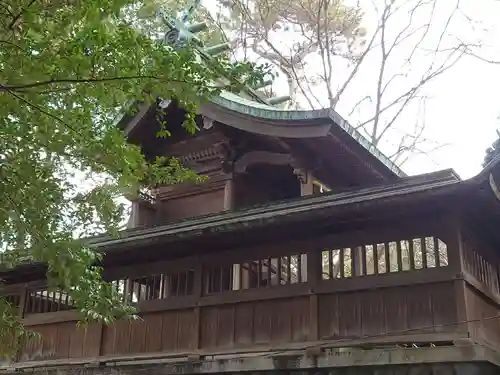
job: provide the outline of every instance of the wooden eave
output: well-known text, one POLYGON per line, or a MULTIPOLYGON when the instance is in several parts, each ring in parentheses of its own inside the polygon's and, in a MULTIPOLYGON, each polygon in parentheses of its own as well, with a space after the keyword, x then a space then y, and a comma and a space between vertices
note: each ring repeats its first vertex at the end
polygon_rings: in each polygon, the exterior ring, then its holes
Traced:
MULTIPOLYGON (((461 182, 451 170, 404 178, 394 183, 338 193, 315 196, 265 205, 238 211, 213 214, 150 228, 125 230, 118 239, 105 235, 89 239, 89 244, 101 252, 106 253, 105 262, 123 261, 128 259, 161 257, 177 257, 200 251, 200 243, 205 244, 201 250, 205 252, 223 250, 233 247, 244 239, 251 241, 270 241, 284 227, 290 233, 291 228, 303 228, 306 223, 311 230, 319 230, 333 225, 338 231, 345 227, 339 224, 363 219, 370 216, 383 219, 385 215, 399 216, 403 215, 416 215, 420 212, 434 213, 443 212, 466 201, 471 204, 487 204, 490 208, 488 215, 497 215, 500 210, 500 198, 494 194, 490 185, 490 175, 500 187, 500 157, 496 166, 486 168, 477 177, 461 182)), ((33 263, 19 266, 17 269, 0 272, 0 277, 6 281, 22 279, 22 275, 39 274, 45 267, 41 264, 33 263)), ((303 235, 312 236, 316 235, 309 231, 303 235)))
MULTIPOLYGON (((336 162, 333 157, 332 150, 341 150, 360 166, 365 174, 369 174, 376 177, 376 180, 394 180, 405 175, 396 167, 389 167, 360 143, 360 138, 356 139, 350 134, 344 130, 346 123, 335 111, 329 109, 313 111, 289 111, 262 109, 249 110, 245 114, 242 107, 237 110, 212 102, 201 104, 201 114, 226 125, 248 132, 282 139, 286 142, 293 141, 309 145, 309 149, 317 153, 317 159, 336 162)), ((372 152, 376 151, 376 147, 372 146, 372 152)))
MULTIPOLYGON (((224 104, 220 100, 202 103, 200 107, 200 115, 214 121, 244 132, 279 140, 299 148, 306 148, 313 154, 315 162, 319 161, 322 169, 321 174, 326 175, 338 173, 340 169, 352 169, 356 171, 350 176, 353 181, 352 185, 360 185, 380 181, 390 181, 405 176, 403 172, 358 133, 334 111, 330 109, 309 111, 288 111, 280 110, 267 106, 257 107, 226 100, 224 104)), ((139 137, 143 143, 145 137, 154 137, 156 133, 153 125, 155 111, 151 109, 142 108, 135 118, 125 118, 118 124, 129 136, 132 142, 137 143, 139 137)), ((158 140, 150 140, 150 147, 158 144, 158 140)), ((171 111, 172 118, 178 119, 179 117, 171 111)))

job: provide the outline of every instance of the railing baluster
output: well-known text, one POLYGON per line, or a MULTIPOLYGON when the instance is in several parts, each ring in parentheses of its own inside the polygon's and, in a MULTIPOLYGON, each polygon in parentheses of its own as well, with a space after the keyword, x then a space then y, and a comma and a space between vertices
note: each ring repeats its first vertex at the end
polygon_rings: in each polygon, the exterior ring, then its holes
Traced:
POLYGON ((415 268, 415 262, 414 249, 414 245, 413 238, 411 238, 408 242, 409 260, 409 266, 410 270, 414 270, 415 268))
POLYGON ((428 268, 427 249, 427 243, 425 237, 421 237, 420 240, 420 244, 422 255, 422 268, 424 269, 428 268))
POLYGON ((52 292, 51 302, 51 306, 50 311, 57 311, 56 293, 56 292, 54 289, 52 292))
POLYGON ((239 266, 239 270, 238 274, 239 280, 239 290, 243 290, 243 273, 245 272, 245 268, 244 268, 242 263, 240 263, 239 266))
POLYGON ((277 259, 277 285, 281 285, 282 277, 282 259, 283 258, 279 257, 277 259))
POLYGON ((344 248, 340 248, 339 257, 339 264, 340 278, 344 278, 345 276, 345 261, 344 257, 345 251, 344 253, 344 248))
POLYGON ((376 243, 375 242, 372 246, 373 250, 373 257, 374 269, 374 273, 376 276, 379 272, 379 268, 378 265, 379 261, 378 256, 378 248, 376 243))
POLYGON ((389 244, 386 242, 384 242, 384 246, 385 260, 386 273, 392 272, 391 271, 391 266, 390 257, 389 244))
POLYGON ((399 239, 396 243, 397 255, 397 272, 399 272, 403 271, 402 253, 402 249, 401 242, 399 239))
POLYGON ((298 254, 297 257, 297 282, 300 283, 302 282, 302 254, 298 254))
POLYGON ((328 268, 329 280, 331 280, 334 278, 333 257, 333 250, 328 250, 328 268))
POLYGON ((273 286, 271 285, 272 273, 272 259, 273 258, 269 257, 267 259, 267 286, 269 287, 273 286))
POLYGON ((287 257, 287 283, 289 286, 292 282, 291 275, 291 257, 289 254, 287 257))
POLYGON ((262 263, 260 259, 258 260, 257 261, 257 266, 256 264, 257 270, 257 288, 260 288, 261 284, 262 276, 262 263))
POLYGON ((367 267, 367 252, 366 245, 362 245, 364 246, 360 246, 361 252, 362 270, 362 275, 366 275, 368 274, 367 267))

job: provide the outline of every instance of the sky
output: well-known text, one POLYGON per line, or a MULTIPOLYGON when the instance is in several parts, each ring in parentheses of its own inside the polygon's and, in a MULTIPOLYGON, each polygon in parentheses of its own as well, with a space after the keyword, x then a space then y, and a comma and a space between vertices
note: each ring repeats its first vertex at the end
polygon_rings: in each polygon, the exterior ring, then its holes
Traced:
MULTIPOLYGON (((453 168, 463 178, 472 177, 480 171, 485 151, 497 137, 495 130, 500 128, 500 121, 498 117, 500 113, 500 65, 491 65, 480 61, 473 57, 464 57, 457 66, 442 77, 431 86, 433 97, 429 104, 427 111, 427 122, 429 126, 429 138, 449 145, 433 153, 430 158, 416 158, 403 167, 409 173, 418 173, 445 168, 453 168)), ((500 1, 491 0, 462 1, 461 7, 474 19, 482 22, 482 26, 477 26, 488 29, 479 35, 485 45, 477 51, 487 58, 500 60, 500 25, 498 21, 500 13, 500 1)))
MULTIPOLYGON (((412 156, 401 168, 408 174, 418 174, 452 167, 463 179, 472 177, 480 171, 486 148, 497 138, 496 129, 500 129, 500 102, 500 65, 486 64, 471 56, 464 56, 456 65, 425 87, 422 93, 427 96, 424 116, 420 106, 418 114, 416 103, 398 119, 398 124, 378 146, 387 156, 403 134, 412 131, 417 117, 419 122, 425 116, 424 150, 432 150, 431 153, 412 156)), ((446 33, 442 47, 456 45, 458 40, 482 45, 474 51, 485 57, 500 60, 500 24, 499 20, 500 0, 459 0, 460 12, 456 12, 446 33)), ((414 44, 411 38, 396 49, 387 71, 387 76, 404 72, 406 78, 395 81, 387 95, 397 95, 408 87, 431 62, 428 51, 424 51, 426 45, 432 49, 450 13, 454 8, 457 0, 435 0, 438 5, 434 14, 433 25, 421 53, 417 53, 409 66, 401 66, 414 44)), ((373 106, 368 105, 349 115, 354 105, 360 98, 373 92, 375 82, 379 72, 379 55, 375 52, 365 60, 354 81, 350 84, 336 110, 353 125, 373 113, 373 106)), ((376 16, 372 4, 380 4, 385 0, 358 0, 365 13, 362 25, 367 28, 368 38, 376 27, 376 16)), ((289 48, 295 37, 289 30, 272 34, 273 42, 281 48, 289 48)), ((401 11, 392 22, 388 34, 396 35, 408 21, 408 12, 401 11)), ((430 13, 422 12, 417 14, 412 22, 415 28, 426 23, 430 13)), ((317 56, 310 56, 307 64, 308 74, 313 74, 320 64, 317 56)), ((349 71, 349 66, 339 64, 335 70, 340 84, 349 71)), ((287 94, 286 80, 282 77, 276 80, 275 87, 278 94, 287 94)), ((320 100, 326 99, 326 91, 317 88, 313 90, 320 100)), ((213 2, 203 1, 204 5, 211 10, 213 2)), ((419 1, 415 0, 395 0, 400 1, 419 1)))

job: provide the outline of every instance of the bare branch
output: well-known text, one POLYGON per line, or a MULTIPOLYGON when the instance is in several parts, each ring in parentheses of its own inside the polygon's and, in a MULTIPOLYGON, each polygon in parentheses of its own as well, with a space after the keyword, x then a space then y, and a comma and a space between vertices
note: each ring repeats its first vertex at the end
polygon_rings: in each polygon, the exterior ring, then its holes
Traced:
POLYGON ((359 69, 368 53, 371 51, 374 41, 375 41, 379 31, 379 28, 377 28, 372 37, 366 48, 358 59, 354 67, 349 75, 342 85, 338 90, 335 96, 332 101, 332 108, 336 108, 335 107, 339 101, 341 96, 354 78, 359 70, 359 69))
MULTIPOLYGON (((462 57, 465 53, 463 47, 457 47, 457 49, 453 50, 448 56, 438 69, 421 78, 419 82, 380 109, 379 115, 380 114, 386 111, 402 101, 405 101, 407 105, 407 98, 415 95, 423 86, 444 73, 455 65, 462 57), (447 62, 458 52, 458 56, 452 60, 448 64, 447 62)), ((360 127, 364 126, 375 120, 375 116, 373 116, 358 125, 360 127)))
MULTIPOLYGON (((239 0, 232 0, 242 11, 242 17, 249 26, 241 35, 257 55, 273 63, 282 70, 288 80, 289 94, 297 104, 297 97, 311 108, 326 102, 326 98, 319 97, 318 91, 326 94, 330 108, 341 106, 347 91, 357 80, 364 65, 370 64, 370 71, 376 69, 376 73, 362 84, 369 90, 362 93, 349 110, 349 116, 361 114, 365 119, 354 119, 352 123, 358 123, 356 128, 365 133, 374 145, 378 145, 388 134, 390 129, 398 126, 398 121, 415 101, 424 98, 421 93, 425 86, 449 70, 466 54, 474 54, 466 43, 458 43, 448 52, 443 49, 453 19, 460 11, 459 0, 452 3, 443 25, 438 25, 436 18, 438 0, 398 0, 372 1, 378 22, 367 38, 359 31, 362 24, 361 17, 357 18, 359 9, 351 3, 348 7, 343 4, 329 0, 271 2, 267 0, 249 0, 244 4, 239 0), (284 26, 290 28, 293 48, 283 48, 276 33, 284 26), (422 47, 428 40, 434 43, 431 54, 422 56, 429 61, 424 65, 414 63, 418 53, 424 51, 422 47), (309 66, 308 56, 317 56, 318 65, 309 66), (341 78, 337 72, 346 69, 341 57, 348 63, 346 76, 341 78), (400 49, 405 51, 405 55, 399 54, 400 49)), ((402 138, 399 153, 391 156, 401 161, 400 153, 407 154, 409 149, 417 149, 418 140, 422 139, 421 129, 413 129, 413 134, 402 138)))
POLYGON ((463 52, 467 55, 475 58, 483 62, 490 64, 496 65, 500 65, 500 60, 492 59, 484 57, 474 52, 473 52, 468 48, 463 52))
MULTIPOLYGON (((351 116, 362 103, 368 100, 368 101, 372 102, 372 98, 369 96, 365 96, 359 100, 353 107, 349 113, 349 117, 351 116)), ((360 128, 365 125, 364 124, 357 126, 354 128, 356 129, 360 128)))
POLYGON ((25 50, 16 44, 12 42, 5 40, 0 40, 0 44, 5 44, 5 45, 13 47, 22 51, 25 52, 25 50))

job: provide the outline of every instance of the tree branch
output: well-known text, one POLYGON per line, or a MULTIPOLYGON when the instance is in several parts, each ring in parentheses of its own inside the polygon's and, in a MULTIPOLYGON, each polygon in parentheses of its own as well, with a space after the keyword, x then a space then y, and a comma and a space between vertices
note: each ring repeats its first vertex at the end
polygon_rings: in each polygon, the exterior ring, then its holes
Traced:
POLYGON ((25 11, 34 4, 37 0, 31 0, 28 5, 24 8, 22 8, 20 12, 16 15, 13 18, 11 22, 8 27, 9 29, 13 29, 13 28, 22 16, 25 11))
MULTIPOLYGON (((165 78, 146 75, 133 75, 135 76, 111 77, 96 78, 66 79, 55 79, 25 84, 16 84, 12 85, 0 84, 0 92, 5 91, 20 91, 43 86, 48 86, 60 84, 103 83, 117 81, 122 81, 140 79, 145 79, 162 80, 165 78)), ((197 83, 183 80, 175 80, 169 79, 165 82, 178 83, 183 83, 191 85, 197 85, 197 83)), ((222 89, 226 86, 214 86, 207 86, 210 88, 218 88, 222 89)))
POLYGON ((42 113, 58 122, 62 124, 76 134, 82 137, 82 140, 86 138, 77 130, 60 118, 47 111, 43 108, 29 101, 21 96, 17 94, 13 91, 0 83, 0 91, 5 91, 20 101, 42 113))

